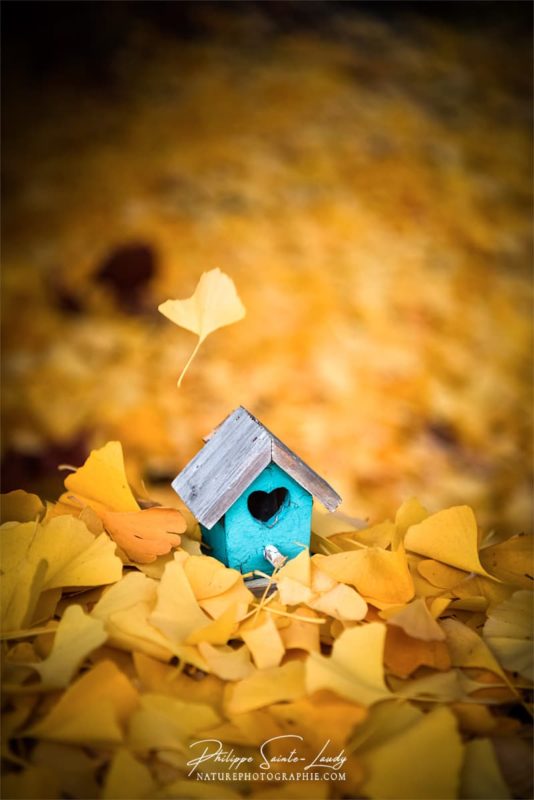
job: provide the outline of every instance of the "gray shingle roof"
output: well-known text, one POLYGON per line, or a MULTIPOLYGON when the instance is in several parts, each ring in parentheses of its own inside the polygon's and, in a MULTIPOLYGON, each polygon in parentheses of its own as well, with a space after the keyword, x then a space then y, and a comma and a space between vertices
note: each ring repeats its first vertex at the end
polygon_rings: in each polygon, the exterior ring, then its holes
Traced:
POLYGON ((204 446, 185 467, 172 483, 173 488, 200 523, 209 529, 214 525, 269 463, 274 462, 304 488, 317 498, 330 511, 334 511, 342 500, 329 484, 309 467, 241 405, 225 419, 213 432, 204 446))

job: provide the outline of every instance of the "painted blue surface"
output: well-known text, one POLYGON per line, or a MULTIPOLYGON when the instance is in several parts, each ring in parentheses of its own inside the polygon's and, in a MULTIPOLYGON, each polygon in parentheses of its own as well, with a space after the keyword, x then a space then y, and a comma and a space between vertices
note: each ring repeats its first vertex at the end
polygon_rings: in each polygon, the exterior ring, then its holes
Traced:
POLYGON ((299 554, 304 546, 308 547, 310 542, 312 495, 275 464, 271 463, 253 482, 235 502, 222 518, 209 530, 201 526, 204 543, 209 546, 207 552, 229 566, 245 573, 257 569, 270 574, 274 568, 263 558, 263 549, 267 544, 275 545, 283 555, 292 558, 299 554), (258 520, 251 514, 248 505, 250 495, 257 491, 270 493, 279 488, 287 489, 287 494, 282 505, 272 518, 266 521, 258 520))

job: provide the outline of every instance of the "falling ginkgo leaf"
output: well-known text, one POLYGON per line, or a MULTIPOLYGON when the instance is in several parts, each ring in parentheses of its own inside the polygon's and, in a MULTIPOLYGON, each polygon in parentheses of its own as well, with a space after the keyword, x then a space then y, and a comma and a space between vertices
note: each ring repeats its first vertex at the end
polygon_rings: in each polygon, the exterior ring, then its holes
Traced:
POLYGON ((182 300, 167 300, 158 306, 158 310, 165 316, 177 325, 198 335, 198 341, 178 380, 179 387, 186 372, 193 360, 200 346, 207 336, 219 328, 241 320, 245 315, 245 309, 237 293, 233 280, 218 268, 203 273, 192 297, 182 300))

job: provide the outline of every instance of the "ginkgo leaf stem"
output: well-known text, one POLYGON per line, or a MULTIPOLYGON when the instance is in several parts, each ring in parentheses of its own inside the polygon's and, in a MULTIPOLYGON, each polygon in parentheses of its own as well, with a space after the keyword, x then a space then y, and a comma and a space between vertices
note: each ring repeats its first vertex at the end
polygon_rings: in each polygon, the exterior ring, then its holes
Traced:
POLYGON ((39 626, 32 629, 32 628, 4 632, 0 634, 0 640, 11 640, 43 634, 52 633, 56 631, 58 625, 57 623, 49 626, 39 626))
POLYGON ((280 567, 275 567, 273 572, 268 578, 268 582, 258 605, 256 605, 256 610, 254 615, 254 618, 258 617, 268 598, 268 595, 276 575, 279 571, 280 567))
POLYGON ((197 353, 202 342, 202 338, 199 338, 194 349, 184 367, 179 377, 177 384, 178 388, 180 388, 183 379, 189 367, 197 353))

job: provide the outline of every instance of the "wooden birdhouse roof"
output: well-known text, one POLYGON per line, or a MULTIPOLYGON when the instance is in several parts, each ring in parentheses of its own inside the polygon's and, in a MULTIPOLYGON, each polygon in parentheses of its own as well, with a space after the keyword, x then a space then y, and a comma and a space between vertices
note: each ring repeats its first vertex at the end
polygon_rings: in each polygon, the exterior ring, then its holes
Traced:
POLYGON ((201 524, 210 529, 226 512, 259 474, 272 462, 276 464, 321 502, 330 511, 334 511, 342 500, 329 484, 308 466, 241 405, 225 419, 212 433, 204 446, 178 475, 172 484, 173 488, 201 524))

